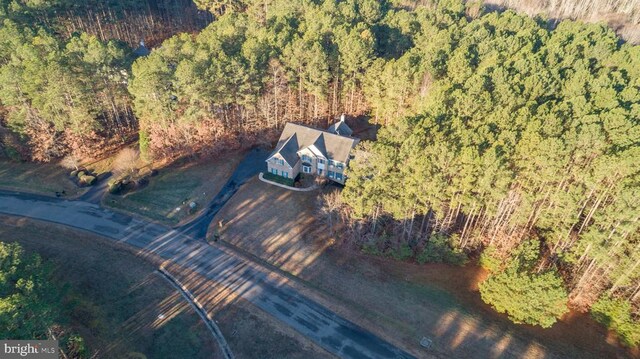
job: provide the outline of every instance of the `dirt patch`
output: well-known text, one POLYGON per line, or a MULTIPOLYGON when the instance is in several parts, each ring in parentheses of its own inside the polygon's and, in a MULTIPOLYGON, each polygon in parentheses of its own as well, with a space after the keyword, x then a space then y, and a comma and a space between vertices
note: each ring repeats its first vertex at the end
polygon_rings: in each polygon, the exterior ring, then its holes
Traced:
POLYGON ((54 264, 56 285, 69 288, 62 303, 64 315, 67 320, 63 325, 70 327, 84 338, 90 351, 100 358, 124 357, 132 353, 141 353, 150 358, 219 358, 221 355, 207 328, 180 295, 159 276, 155 274, 155 267, 146 264, 125 250, 115 249, 98 237, 45 223, 0 216, 0 241, 18 241, 27 251, 36 252, 54 264))
POLYGON ((637 355, 607 339, 607 331, 587 315, 575 314, 568 316, 549 330, 523 325, 515 325, 483 303, 478 293, 477 285, 487 274, 475 266, 459 267, 444 265, 417 265, 368 256, 331 244, 340 242, 339 236, 332 238, 324 224, 316 220, 315 207, 317 192, 305 193, 292 192, 253 180, 242 187, 218 214, 213 223, 222 220, 224 225, 220 235, 222 240, 301 278, 314 290, 306 293, 336 312, 392 342, 413 352, 445 357, 558 358, 579 357, 584 358, 627 357, 637 355), (433 347, 429 350, 420 349, 418 342, 423 336, 433 340, 433 347))

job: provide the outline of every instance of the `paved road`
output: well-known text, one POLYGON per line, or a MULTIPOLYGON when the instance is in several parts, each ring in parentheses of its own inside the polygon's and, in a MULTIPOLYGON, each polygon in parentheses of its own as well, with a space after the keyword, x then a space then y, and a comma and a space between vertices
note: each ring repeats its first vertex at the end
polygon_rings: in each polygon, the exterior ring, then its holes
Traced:
MULTIPOLYGON (((184 228, 173 229, 105 209, 96 204, 80 201, 72 201, 28 194, 0 191, 0 213, 48 221, 89 231, 136 248, 141 256, 153 253, 180 266, 193 270, 217 285, 222 285, 288 325, 333 354, 345 358, 412 358, 412 356, 341 317, 307 297, 300 294, 275 273, 224 248, 214 247, 184 232, 198 233, 205 222, 196 221, 184 228)), ((243 180, 244 169, 241 165, 237 179, 243 180)), ((214 199, 212 211, 221 203, 214 199)), ((232 184, 227 191, 235 192, 232 184)), ((204 218, 208 218, 211 213, 205 213, 204 218)), ((227 196, 223 190, 221 196, 227 196)))

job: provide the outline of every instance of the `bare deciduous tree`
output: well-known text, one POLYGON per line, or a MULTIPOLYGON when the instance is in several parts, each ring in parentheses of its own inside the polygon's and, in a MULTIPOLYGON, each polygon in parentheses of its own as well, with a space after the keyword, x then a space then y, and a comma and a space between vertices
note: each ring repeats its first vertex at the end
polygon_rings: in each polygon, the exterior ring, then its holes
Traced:
POLYGON ((334 226, 340 218, 340 212, 343 206, 342 198, 339 191, 335 190, 330 192, 322 194, 318 199, 318 207, 321 214, 323 215, 329 226, 332 235, 334 232, 334 226))
POLYGON ((67 169, 78 171, 79 169, 80 163, 80 159, 76 156, 72 154, 65 156, 61 162, 60 161, 60 166, 67 169))
POLYGON ((119 152, 114 161, 113 168, 114 172, 118 175, 123 176, 131 176, 135 175, 138 171, 139 151, 131 148, 124 148, 119 152))

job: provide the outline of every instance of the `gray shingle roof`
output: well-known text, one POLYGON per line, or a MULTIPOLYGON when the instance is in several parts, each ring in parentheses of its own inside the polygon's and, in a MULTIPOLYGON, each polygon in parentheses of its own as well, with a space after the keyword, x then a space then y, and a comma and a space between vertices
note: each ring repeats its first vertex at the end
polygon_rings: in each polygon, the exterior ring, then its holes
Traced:
POLYGON ((347 124, 343 121, 340 121, 330 126, 327 131, 331 133, 336 134, 343 136, 351 136, 353 132, 347 124))
POLYGON ((297 163, 298 159, 297 152, 302 149, 313 145, 327 157, 327 158, 345 163, 348 161, 351 149, 358 143, 358 139, 341 136, 324 131, 304 126, 291 123, 287 123, 274 150, 269 158, 278 153, 285 159, 289 165, 293 167, 297 163))
POLYGON ((142 44, 133 52, 136 57, 142 57, 147 56, 150 54, 150 50, 143 45, 142 44))
POLYGON ((294 132, 294 134, 285 140, 280 148, 276 147, 276 151, 274 154, 279 152, 286 162, 292 167, 297 163, 298 159, 297 153, 299 145, 297 140, 297 136, 294 132))

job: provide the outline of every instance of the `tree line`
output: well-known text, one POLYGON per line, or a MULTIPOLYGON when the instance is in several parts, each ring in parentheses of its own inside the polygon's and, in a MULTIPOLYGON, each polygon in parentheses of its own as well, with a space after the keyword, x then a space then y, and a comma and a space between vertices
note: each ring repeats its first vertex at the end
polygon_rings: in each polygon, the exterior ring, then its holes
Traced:
POLYGON ((640 44, 640 2, 636 0, 604 1, 582 0, 564 0, 528 1, 506 0, 484 0, 485 5, 499 8, 504 7, 516 10, 516 11, 534 15, 538 14, 542 14, 554 21, 558 21, 565 19, 581 20, 591 22, 598 22, 602 21, 606 22, 616 29, 617 34, 630 43, 640 44))
POLYGON ((12 143, 16 146, 10 148, 33 160, 48 161, 72 152, 78 155, 91 155, 100 148, 101 143, 117 141, 135 131, 136 124, 126 87, 127 67, 130 60, 130 52, 127 46, 114 40, 103 42, 93 36, 85 34, 75 35, 68 39, 61 39, 40 28, 34 29, 6 19, 0 31, 0 99, 5 112, 3 124, 23 141, 5 141, 4 145, 7 149, 12 143))
POLYGON ((0 118, 0 147, 10 158, 49 161, 71 153, 77 157, 96 157, 137 135, 137 121, 134 115, 127 86, 134 57, 130 45, 136 46, 141 39, 149 43, 160 42, 178 31, 197 31, 212 20, 212 15, 198 10, 192 2, 185 0, 132 1, 126 0, 76 2, 64 0, 54 0, 41 2, 2 0, 0 4, 0 118))
POLYGON ((87 0, 83 1, 63 0, 31 1, 27 0, 0 0, 0 18, 9 18, 18 22, 35 24, 48 28, 60 36, 69 37, 76 33, 87 33, 95 36, 104 41, 117 39, 125 42, 132 46, 136 46, 140 40, 145 40, 147 44, 154 45, 160 43, 165 39, 178 32, 195 32, 200 30, 213 20, 213 15, 208 12, 199 10, 192 0, 87 0))

